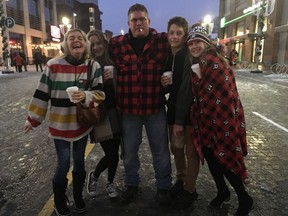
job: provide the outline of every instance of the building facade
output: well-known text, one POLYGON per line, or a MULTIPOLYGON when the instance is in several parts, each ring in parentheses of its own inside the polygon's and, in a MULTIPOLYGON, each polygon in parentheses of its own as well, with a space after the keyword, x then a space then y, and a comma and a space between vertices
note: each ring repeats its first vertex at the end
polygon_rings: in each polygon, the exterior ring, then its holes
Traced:
POLYGON ((57 18, 59 22, 60 26, 62 23, 63 17, 66 17, 69 21, 71 25, 71 28, 80 28, 86 32, 87 34, 90 30, 95 29, 102 29, 102 22, 100 17, 102 13, 99 9, 98 4, 98 0, 58 0, 56 1, 57 7, 57 18))
MULTIPOLYGON (((8 43, 8 51, 11 56, 15 53, 22 51, 25 53, 29 64, 33 63, 32 57, 34 52, 40 49, 49 59, 59 54, 61 38, 67 29, 68 25, 65 25, 61 36, 61 26, 63 27, 62 20, 65 16, 70 23, 70 28, 79 27, 86 32, 95 28, 102 29, 102 23, 100 18, 101 12, 98 7, 98 0, 37 0, 1 0, 0 5, 3 9, 3 16, 7 18, 11 18, 15 21, 15 25, 10 28, 5 28, 5 34, 4 38, 7 38, 8 43), (59 36, 54 37, 53 30, 56 28, 59 32, 59 36)), ((0 41, 0 57, 3 58, 3 37, 1 34, 0 41)), ((2 25, 4 21, 2 17, 2 25)))
POLYGON ((269 0, 256 1, 249 0, 245 1, 241 0, 220 0, 219 16, 220 22, 220 27, 218 32, 218 36, 221 42, 225 43, 228 47, 228 51, 232 51, 234 49, 239 53, 238 62, 258 62, 265 68, 269 67, 274 63, 288 63, 287 58, 287 47, 288 16, 286 11, 288 10, 288 0, 275 0, 277 1, 269 0))

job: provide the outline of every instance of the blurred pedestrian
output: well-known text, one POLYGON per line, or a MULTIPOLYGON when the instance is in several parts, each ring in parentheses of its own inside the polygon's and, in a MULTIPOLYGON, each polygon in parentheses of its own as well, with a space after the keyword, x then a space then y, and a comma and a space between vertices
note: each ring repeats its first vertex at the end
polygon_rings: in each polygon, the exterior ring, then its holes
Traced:
POLYGON ((230 66, 235 66, 237 63, 238 57, 238 53, 234 48, 230 53, 229 59, 230 61, 230 66))
POLYGON ((86 208, 82 195, 83 188, 86 176, 84 155, 88 136, 93 127, 78 125, 76 118, 76 104, 81 103, 87 107, 98 106, 105 98, 102 81, 102 72, 99 64, 95 60, 91 67, 92 69, 91 80, 87 80, 88 63, 90 46, 85 34, 82 30, 76 29, 71 29, 65 35, 62 44, 64 51, 63 55, 52 59, 48 61, 37 88, 31 101, 29 106, 27 119, 24 126, 25 133, 41 124, 44 120, 49 106, 50 120, 49 128, 50 136, 54 141, 57 155, 57 167, 53 178, 54 208, 57 215, 71 215, 70 209, 67 205, 65 193, 68 181, 67 176, 70 166, 70 148, 72 148, 73 166, 72 176, 73 178, 73 197, 75 202, 75 206, 78 213, 84 212, 86 208), (73 103, 69 99, 65 89, 71 86, 76 86, 80 89, 72 94, 73 103), (88 81, 91 84, 90 89, 84 91, 85 85, 88 81))
POLYGON ((43 72, 42 63, 42 55, 40 49, 38 49, 34 52, 33 57, 34 63, 36 67, 36 71, 38 72, 38 68, 40 68, 41 72, 43 72))
POLYGON ((140 145, 142 141, 142 134, 143 126, 145 127, 153 159, 157 189, 156 200, 163 204, 168 204, 171 200, 170 190, 172 185, 171 180, 171 165, 169 148, 168 143, 168 136, 165 105, 165 95, 160 82, 161 75, 164 69, 165 60, 169 51, 169 46, 166 33, 157 33, 155 29, 150 28, 150 20, 148 12, 145 6, 141 4, 133 4, 128 11, 128 20, 129 32, 124 35, 120 35, 112 38, 110 42, 110 53, 116 67, 117 73, 117 107, 121 112, 123 144, 124 152, 125 183, 126 189, 119 197, 126 202, 134 200, 137 196, 140 179, 139 173, 140 163, 138 153, 140 145))
POLYGON ((161 78, 161 82, 169 94, 167 105, 167 120, 169 128, 170 146, 171 152, 173 153, 176 170, 176 175, 177 179, 171 191, 172 195, 175 199, 173 205, 174 209, 185 209, 189 207, 198 196, 196 189, 196 182, 199 171, 199 158, 190 136, 190 125, 189 112, 188 108, 183 116, 184 109, 178 109, 181 113, 180 117, 176 115, 177 99, 178 91, 181 85, 184 68, 184 64, 190 65, 188 57, 186 42, 188 31, 188 23, 186 19, 182 17, 174 17, 169 20, 167 28, 168 34, 168 39, 171 49, 171 51, 167 59, 165 69, 164 71, 173 71, 172 82, 163 74, 161 78), (173 132, 173 125, 176 123, 181 126, 181 133, 174 135, 173 132))
POLYGON ((44 52, 43 51, 42 55, 41 59, 42 57, 42 62, 43 66, 45 66, 47 62, 47 58, 44 52))
POLYGON ((98 191, 97 186, 99 177, 107 168, 108 170, 106 189, 110 198, 114 198, 118 196, 118 192, 114 181, 119 159, 119 146, 121 141, 120 132, 120 124, 116 107, 116 95, 115 91, 116 77, 116 72, 114 69, 114 64, 112 60, 109 55, 108 45, 108 41, 104 33, 101 30, 95 29, 89 32, 87 36, 89 41, 91 42, 91 53, 93 57, 100 65, 102 69, 103 73, 103 80, 105 96, 106 96, 104 103, 106 108, 107 118, 106 116, 107 121, 106 121, 100 126, 95 126, 94 130, 96 130, 97 134, 101 134, 103 136, 97 137, 93 132, 91 135, 91 142, 96 142, 100 141, 100 144, 105 154, 100 160, 93 171, 90 172, 88 176, 87 189, 88 194, 92 196, 96 196, 98 191), (107 65, 111 68, 106 69, 107 65))
POLYGON ((20 73, 21 71, 22 73, 22 69, 23 61, 24 61, 22 57, 21 57, 19 53, 17 53, 13 60, 16 68, 16 71, 20 73))
POLYGON ((26 56, 23 50, 22 49, 19 53, 19 55, 22 57, 23 61, 23 65, 26 72, 27 70, 27 61, 26 56))
POLYGON ((185 88, 181 86, 181 97, 178 97, 177 104, 190 107, 191 101, 191 120, 192 126, 191 130, 192 140, 197 150, 202 161, 206 159, 211 174, 216 184, 218 192, 216 197, 211 201, 209 205, 215 207, 221 207, 222 203, 230 199, 230 192, 226 184, 224 177, 227 179, 236 192, 238 198, 239 204, 236 215, 248 215, 253 204, 253 200, 245 189, 244 183, 247 183, 248 177, 244 159, 247 154, 247 144, 244 112, 237 89, 234 74, 232 69, 221 54, 217 53, 216 47, 212 44, 205 28, 198 24, 191 26, 187 41, 188 48, 191 55, 192 70, 185 70, 185 75, 192 80, 192 96, 189 101, 184 92, 185 88), (200 71, 196 70, 195 64, 199 65, 200 71))

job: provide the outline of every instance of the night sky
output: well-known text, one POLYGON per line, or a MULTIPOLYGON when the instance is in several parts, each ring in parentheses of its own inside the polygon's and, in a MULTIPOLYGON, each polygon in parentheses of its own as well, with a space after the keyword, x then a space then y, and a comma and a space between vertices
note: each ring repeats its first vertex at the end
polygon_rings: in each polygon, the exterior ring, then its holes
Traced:
POLYGON ((130 0, 98 0, 99 8, 103 13, 101 16, 102 22, 102 29, 103 31, 107 30, 111 31, 116 35, 121 33, 121 29, 127 32, 128 28, 127 19, 128 21, 128 10, 131 5, 138 3, 145 5, 148 10, 149 16, 151 20, 151 27, 156 29, 159 32, 167 30, 167 24, 169 19, 175 16, 181 16, 187 19, 189 26, 198 21, 202 19, 208 14, 213 17, 217 17, 219 13, 219 0, 140 0, 136 1, 130 0))

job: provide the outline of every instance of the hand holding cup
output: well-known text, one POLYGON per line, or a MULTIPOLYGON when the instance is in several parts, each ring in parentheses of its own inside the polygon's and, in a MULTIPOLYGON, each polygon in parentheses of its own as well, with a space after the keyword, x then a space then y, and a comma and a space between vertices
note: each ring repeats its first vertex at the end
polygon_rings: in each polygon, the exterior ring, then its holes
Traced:
POLYGON ((166 73, 165 71, 161 77, 161 83, 164 87, 172 84, 173 82, 173 72, 171 71, 166 71, 166 73))
POLYGON ((78 91, 80 89, 76 86, 70 86, 72 87, 68 87, 66 90, 67 93, 71 102, 76 103, 77 101, 74 96, 74 93, 78 91))
POLYGON ((104 66, 103 77, 104 81, 108 80, 109 79, 113 79, 114 67, 113 65, 107 65, 109 66, 104 66))

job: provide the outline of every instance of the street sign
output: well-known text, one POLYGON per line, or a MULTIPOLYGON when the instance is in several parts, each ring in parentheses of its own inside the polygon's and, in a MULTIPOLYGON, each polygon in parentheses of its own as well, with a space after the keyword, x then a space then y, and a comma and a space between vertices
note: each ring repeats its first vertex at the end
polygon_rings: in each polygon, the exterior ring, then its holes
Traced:
POLYGON ((4 22, 5 26, 8 28, 12 28, 15 24, 15 20, 11 17, 7 17, 4 22))

